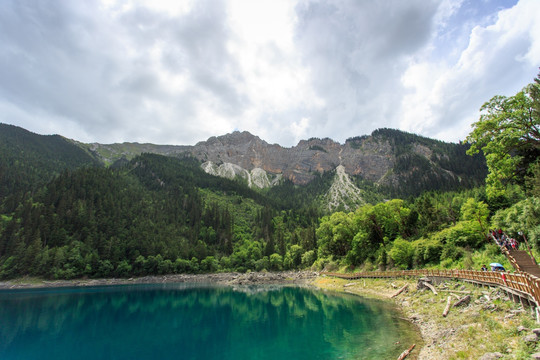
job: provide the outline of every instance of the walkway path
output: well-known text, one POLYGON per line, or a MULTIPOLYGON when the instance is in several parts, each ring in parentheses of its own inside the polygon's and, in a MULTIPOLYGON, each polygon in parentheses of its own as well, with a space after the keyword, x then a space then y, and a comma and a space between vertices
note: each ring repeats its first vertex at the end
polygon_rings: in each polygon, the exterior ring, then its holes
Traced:
POLYGON ((540 268, 526 251, 520 250, 509 250, 507 256, 507 257, 511 256, 515 261, 519 267, 515 270, 528 273, 537 277, 540 278, 540 268))

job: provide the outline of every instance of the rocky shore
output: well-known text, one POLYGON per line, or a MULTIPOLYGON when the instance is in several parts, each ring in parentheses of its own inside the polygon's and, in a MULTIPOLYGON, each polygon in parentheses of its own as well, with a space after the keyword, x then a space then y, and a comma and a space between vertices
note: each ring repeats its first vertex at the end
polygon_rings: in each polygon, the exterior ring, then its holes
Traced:
POLYGON ((20 279, 13 281, 0 282, 0 289, 23 289, 38 288, 102 286, 112 285, 141 284, 180 283, 214 283, 228 285, 245 285, 268 284, 287 284, 304 285, 313 281, 319 274, 311 271, 288 271, 286 272, 262 272, 240 273, 225 273, 203 274, 191 275, 193 274, 178 274, 158 276, 149 276, 125 279, 118 278, 104 279, 90 279, 56 280, 52 281, 27 278, 20 279))
MULTIPOLYGON (((503 291, 496 287, 490 288, 475 287, 474 285, 458 281, 448 281, 433 285, 435 293, 428 288, 419 286, 416 279, 371 279, 347 280, 322 276, 312 283, 320 288, 356 294, 365 297, 376 298, 394 303, 406 318, 417 326, 422 336, 424 344, 418 344, 407 360, 429 360, 474 359, 486 360, 503 359, 540 359, 540 325, 536 323, 531 309, 513 301, 503 291), (451 297, 450 303, 455 304, 461 299, 468 296, 468 301, 457 306, 451 306, 446 316, 442 316, 451 297), (396 295, 405 285, 407 289, 396 295)), ((405 349, 411 344, 403 344, 405 349)))

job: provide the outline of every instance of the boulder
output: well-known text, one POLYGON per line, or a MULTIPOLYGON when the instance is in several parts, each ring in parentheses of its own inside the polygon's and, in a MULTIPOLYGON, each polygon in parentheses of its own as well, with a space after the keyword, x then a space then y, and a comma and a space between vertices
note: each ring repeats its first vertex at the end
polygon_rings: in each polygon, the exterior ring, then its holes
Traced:
POLYGON ((497 352, 493 352, 491 353, 487 353, 482 356, 479 360, 495 360, 500 358, 504 356, 501 353, 497 352))
POLYGON ((534 343, 538 342, 538 337, 537 335, 533 333, 528 335, 523 338, 523 341, 527 343, 534 343))

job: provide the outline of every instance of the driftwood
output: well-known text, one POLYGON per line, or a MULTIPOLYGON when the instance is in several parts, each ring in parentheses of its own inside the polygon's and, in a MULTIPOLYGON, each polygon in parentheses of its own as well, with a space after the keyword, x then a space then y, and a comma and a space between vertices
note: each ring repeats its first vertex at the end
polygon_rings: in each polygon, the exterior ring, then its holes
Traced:
POLYGON ((431 284, 427 282, 424 282, 424 285, 430 289, 436 296, 438 293, 434 286, 431 284))
POLYGON ((407 350, 406 350, 399 356, 397 360, 402 360, 406 358, 412 351, 414 348, 416 344, 414 344, 407 350))
POLYGON ((428 288, 436 295, 438 294, 436 289, 435 288, 431 283, 431 280, 428 278, 419 278, 417 284, 417 289, 420 290, 424 288, 428 288))
POLYGON ((440 290, 438 291, 445 292, 456 293, 467 294, 471 294, 471 291, 465 291, 453 290, 449 290, 443 289, 445 290, 440 290))
POLYGON ((469 304, 470 300, 471 300, 471 296, 470 295, 466 295, 456 302, 453 306, 455 307, 469 304))
POLYGON ((408 289, 408 285, 406 285, 404 286, 394 294, 391 297, 393 298, 397 296, 403 292, 408 289))
POLYGON ((355 285, 355 283, 348 283, 343 285, 345 287, 347 287, 355 285))
POLYGON ((452 297, 448 295, 447 302, 446 306, 442 314, 443 317, 446 317, 447 316, 450 309, 451 301, 452 297))

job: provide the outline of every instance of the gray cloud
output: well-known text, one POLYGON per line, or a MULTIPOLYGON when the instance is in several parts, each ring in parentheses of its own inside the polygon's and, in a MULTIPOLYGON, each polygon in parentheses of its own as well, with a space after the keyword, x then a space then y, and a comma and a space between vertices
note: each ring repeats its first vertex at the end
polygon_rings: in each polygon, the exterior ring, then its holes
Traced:
POLYGON ((138 128, 131 140, 141 140, 148 134, 154 135, 153 141, 159 141, 162 135, 170 134, 167 140, 193 142, 192 138, 180 135, 180 139, 171 138, 170 126, 184 130, 190 137, 197 136, 193 128, 190 134, 189 124, 181 123, 196 116, 194 101, 204 102, 210 96, 213 100, 213 106, 230 115, 240 111, 246 99, 235 88, 241 77, 225 46, 228 34, 223 3, 215 1, 197 2, 197 6, 178 19, 144 8, 136 8, 120 15, 119 19, 103 13, 97 3, 81 2, 3 1, 0 13, 0 83, 0 98, 32 112, 49 114, 76 122, 80 128, 100 141, 130 140, 122 135, 130 127, 138 128), (163 50, 159 60, 164 68, 177 75, 185 74, 190 88, 171 92, 160 68, 156 67, 153 50, 163 50), (162 108, 174 119, 164 119, 156 107, 162 108), (154 101, 156 108, 149 106, 154 101))
POLYGON ((323 1, 306 2, 296 8, 299 19, 296 38, 298 46, 301 47, 305 64, 310 67, 317 76, 312 81, 317 92, 326 102, 325 111, 319 114, 319 137, 324 133, 337 133, 341 141, 348 136, 365 134, 378 127, 390 126, 397 110, 401 92, 400 76, 406 67, 408 57, 428 42, 438 4, 433 1, 389 1, 385 2, 359 1, 323 1))

